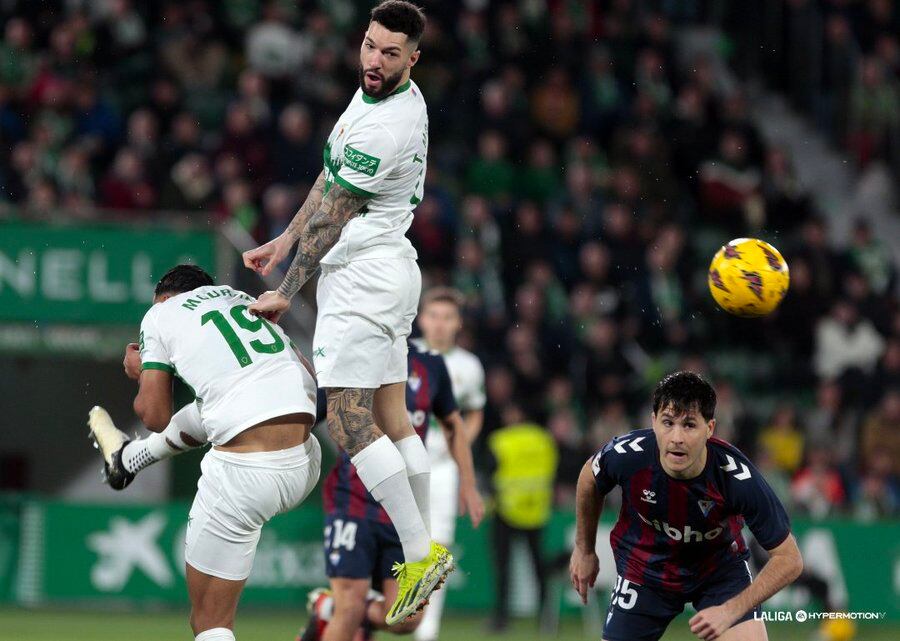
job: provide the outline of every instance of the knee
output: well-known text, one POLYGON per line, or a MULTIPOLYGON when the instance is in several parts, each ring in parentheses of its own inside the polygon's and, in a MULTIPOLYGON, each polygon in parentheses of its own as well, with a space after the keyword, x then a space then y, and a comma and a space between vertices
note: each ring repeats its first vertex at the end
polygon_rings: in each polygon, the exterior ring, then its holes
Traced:
POLYGON ((355 628, 361 626, 365 621, 367 613, 367 605, 364 600, 352 602, 346 601, 341 603, 335 602, 334 612, 332 616, 332 621, 342 621, 355 628))
POLYGON ((189 620, 191 628, 195 636, 203 631, 218 628, 225 628, 232 629, 234 621, 234 610, 224 610, 220 608, 211 607, 212 603, 204 605, 202 602, 192 607, 189 620))
POLYGON ((364 622, 367 612, 368 604, 367 600, 368 584, 364 588, 340 589, 334 590, 334 611, 333 618, 360 625, 364 622))

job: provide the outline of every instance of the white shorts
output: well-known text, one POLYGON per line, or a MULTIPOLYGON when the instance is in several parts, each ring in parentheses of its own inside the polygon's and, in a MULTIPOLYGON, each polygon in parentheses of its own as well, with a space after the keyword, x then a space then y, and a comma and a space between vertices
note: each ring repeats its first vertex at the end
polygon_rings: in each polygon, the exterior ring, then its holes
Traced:
POLYGON ((319 387, 326 388, 332 387, 377 389, 382 386, 407 380, 407 338, 417 311, 421 286, 421 274, 414 259, 370 259, 355 261, 343 266, 323 265, 317 292, 318 313, 313 345, 313 359, 319 387))
POLYGON ((238 454, 210 448, 201 463, 202 475, 198 483, 198 490, 190 510, 186 537, 185 562, 205 574, 229 580, 245 580, 250 574, 262 526, 275 515, 289 510, 301 503, 314 488, 319 478, 321 462, 321 448, 316 438, 312 434, 305 443, 287 450, 238 454))

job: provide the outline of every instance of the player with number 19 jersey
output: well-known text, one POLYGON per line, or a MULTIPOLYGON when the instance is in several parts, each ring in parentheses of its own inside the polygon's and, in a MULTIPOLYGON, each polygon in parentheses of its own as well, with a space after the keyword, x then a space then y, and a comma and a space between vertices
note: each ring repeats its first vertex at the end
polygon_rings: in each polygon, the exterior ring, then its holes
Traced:
POLYGON ((140 348, 143 369, 162 369, 180 377, 194 392, 200 412, 202 425, 213 445, 223 445, 246 429, 272 418, 297 413, 316 415, 316 383, 292 348, 291 341, 278 325, 248 313, 247 308, 256 299, 225 284, 201 287, 172 297, 151 307, 141 323, 140 348))

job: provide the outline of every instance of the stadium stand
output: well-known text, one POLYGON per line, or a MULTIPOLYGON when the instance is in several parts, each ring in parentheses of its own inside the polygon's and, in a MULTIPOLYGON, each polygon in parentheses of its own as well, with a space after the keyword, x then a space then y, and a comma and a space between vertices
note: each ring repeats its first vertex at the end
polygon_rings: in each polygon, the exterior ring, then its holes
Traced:
MULTIPOLYGON (((486 434, 500 427, 504 407, 514 402, 551 431, 562 451, 557 498, 568 503, 581 460, 612 436, 646 424, 646 393, 659 374, 680 365, 706 372, 720 389, 720 432, 768 464, 797 511, 816 516, 847 512, 865 518, 900 514, 900 325, 896 265, 888 247, 860 217, 850 238, 837 242, 783 147, 764 138, 749 113, 746 87, 720 72, 729 51, 751 52, 760 36, 739 20, 748 11, 787 7, 786 48, 733 58, 739 78, 761 71, 862 167, 881 160, 900 168, 898 121, 900 110, 900 8, 891 2, 746 2, 722 16, 702 2, 470 2, 461 12, 442 2, 424 3, 431 18, 414 75, 431 105, 431 150, 425 195, 409 234, 418 250, 426 284, 452 284, 467 296, 465 344, 488 366, 486 434), (714 250, 729 239, 745 235, 765 237, 780 247, 791 267, 791 292, 777 314, 764 320, 742 321, 715 310, 706 290, 706 268, 714 250), (716 20, 730 35, 717 54, 685 56, 673 37, 673 25, 700 25, 716 20), (824 19, 816 31, 808 12, 822 10, 824 19)), ((2 7, 4 38, 0 50, 0 192, 3 212, 25 218, 146 219, 168 210, 198 225, 238 225, 262 242, 282 232, 321 167, 321 143, 356 82, 355 45, 369 2, 114 1, 108 2, 6 2, 2 7)))

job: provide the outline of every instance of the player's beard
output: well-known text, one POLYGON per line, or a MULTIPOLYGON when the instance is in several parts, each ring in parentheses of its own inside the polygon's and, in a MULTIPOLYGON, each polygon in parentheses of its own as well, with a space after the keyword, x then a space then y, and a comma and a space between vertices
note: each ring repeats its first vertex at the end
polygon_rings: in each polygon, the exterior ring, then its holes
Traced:
POLYGON ((378 72, 382 79, 381 85, 381 89, 375 92, 367 90, 365 83, 365 76, 366 72, 361 65, 358 69, 359 84, 363 92, 370 97, 376 99, 381 99, 389 95, 398 87, 402 78, 404 69, 402 69, 395 74, 387 77, 378 72))

